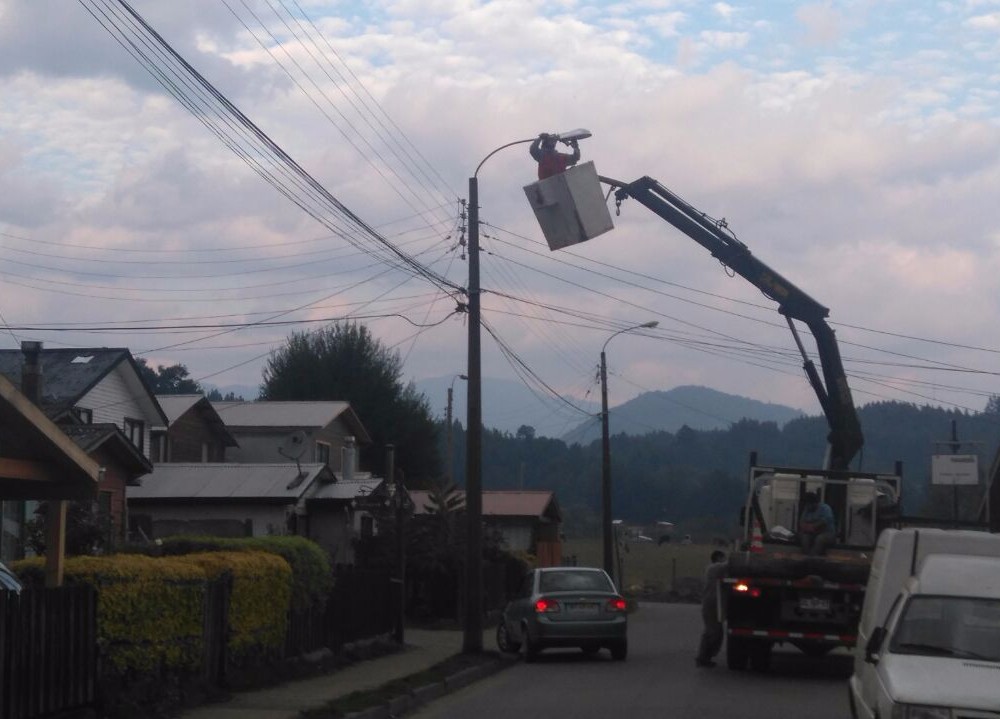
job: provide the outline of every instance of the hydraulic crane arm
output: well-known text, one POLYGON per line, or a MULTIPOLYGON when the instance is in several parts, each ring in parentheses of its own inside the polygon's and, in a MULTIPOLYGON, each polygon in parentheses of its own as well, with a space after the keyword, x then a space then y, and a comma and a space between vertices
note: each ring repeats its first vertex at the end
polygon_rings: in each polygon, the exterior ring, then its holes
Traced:
POLYGON ((826 321, 830 311, 754 256, 746 246, 727 231, 724 222, 714 221, 690 205, 652 178, 646 176, 628 184, 601 176, 601 181, 614 187, 617 204, 630 196, 707 249, 718 260, 758 288, 763 294, 777 303, 779 312, 785 316, 803 360, 803 367, 815 392, 828 423, 829 454, 827 464, 829 469, 846 470, 863 444, 863 436, 834 333, 826 321), (809 328, 815 340, 822 370, 822 378, 807 354, 792 320, 802 321, 809 328))

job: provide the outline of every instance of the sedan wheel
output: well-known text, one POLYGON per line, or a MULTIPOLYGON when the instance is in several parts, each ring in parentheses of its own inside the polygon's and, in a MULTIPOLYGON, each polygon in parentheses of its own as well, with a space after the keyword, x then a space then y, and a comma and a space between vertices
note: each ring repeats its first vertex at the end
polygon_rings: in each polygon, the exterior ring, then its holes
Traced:
POLYGON ((501 619, 497 627, 496 636, 497 645, 501 652, 508 653, 516 653, 520 648, 520 643, 515 641, 512 637, 508 629, 505 621, 501 619))

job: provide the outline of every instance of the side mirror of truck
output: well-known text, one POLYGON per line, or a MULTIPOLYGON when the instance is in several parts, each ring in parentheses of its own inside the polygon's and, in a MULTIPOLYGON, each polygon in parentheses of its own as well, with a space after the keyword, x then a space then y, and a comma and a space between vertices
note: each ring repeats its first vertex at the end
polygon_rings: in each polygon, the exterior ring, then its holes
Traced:
POLYGON ((872 664, 877 664, 879 660, 879 654, 887 633, 887 630, 883 627, 876 627, 873 631, 865 647, 865 661, 872 664))

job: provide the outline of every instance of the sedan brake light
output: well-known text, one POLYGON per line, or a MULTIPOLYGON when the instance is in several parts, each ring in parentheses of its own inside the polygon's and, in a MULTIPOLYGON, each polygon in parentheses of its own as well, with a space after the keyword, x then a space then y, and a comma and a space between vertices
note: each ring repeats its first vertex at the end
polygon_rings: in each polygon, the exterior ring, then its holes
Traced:
POLYGON ((551 613, 560 611, 559 603, 555 600, 550 598, 540 598, 535 603, 534 607, 536 613, 551 613))
POLYGON ((608 611, 615 612, 625 612, 627 608, 627 603, 625 599, 621 597, 617 597, 608 601, 606 608, 608 611))

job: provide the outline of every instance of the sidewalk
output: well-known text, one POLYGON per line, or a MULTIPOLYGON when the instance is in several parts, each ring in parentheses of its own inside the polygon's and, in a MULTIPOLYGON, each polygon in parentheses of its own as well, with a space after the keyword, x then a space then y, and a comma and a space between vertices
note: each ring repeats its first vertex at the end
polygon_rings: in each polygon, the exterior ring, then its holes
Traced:
MULTIPOLYGON (((425 630, 408 628, 405 633, 405 647, 402 651, 373 659, 361 661, 327 675, 289 682, 274 687, 253 691, 237 693, 227 702, 206 705, 183 713, 179 719, 296 719, 301 711, 321 707, 331 701, 355 691, 373 689, 393 680, 422 671, 462 650, 463 633, 456 630, 425 630)), ((484 631, 483 647, 488 649, 493 647, 492 631, 484 631)))

